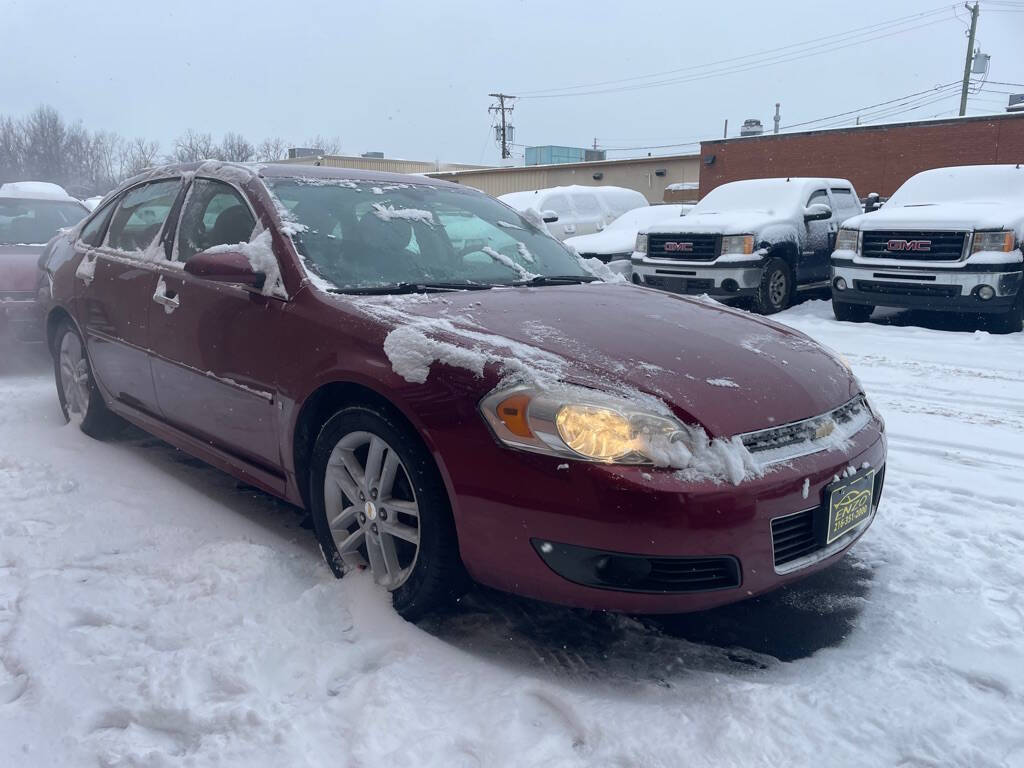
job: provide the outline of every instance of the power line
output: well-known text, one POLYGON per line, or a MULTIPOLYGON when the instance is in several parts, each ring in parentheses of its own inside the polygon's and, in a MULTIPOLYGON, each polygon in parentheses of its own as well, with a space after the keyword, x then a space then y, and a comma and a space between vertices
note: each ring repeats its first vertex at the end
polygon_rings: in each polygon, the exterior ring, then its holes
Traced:
POLYGON ((939 90, 958 84, 958 80, 952 82, 940 85, 933 88, 909 94, 886 101, 816 119, 788 125, 782 127, 783 131, 793 128, 812 124, 850 115, 855 115, 859 113, 905 100, 914 97, 934 93, 939 90))
POLYGON ((874 24, 864 27, 772 49, 704 64, 616 80, 524 92, 523 98, 555 98, 634 90, 693 81, 745 71, 758 67, 793 61, 899 34, 940 23, 952 21, 950 17, 938 18, 921 24, 905 25, 947 12, 951 6, 943 6, 937 9, 874 24), (680 74, 685 72, 698 72, 692 75, 648 82, 635 81, 680 74), (884 34, 873 34, 881 29, 891 30, 884 34), (904 28, 892 30, 894 25, 904 28), (581 87, 593 90, 580 91, 581 87), (713 69, 703 73, 698 71, 713 69), (621 85, 630 82, 634 85, 621 85))

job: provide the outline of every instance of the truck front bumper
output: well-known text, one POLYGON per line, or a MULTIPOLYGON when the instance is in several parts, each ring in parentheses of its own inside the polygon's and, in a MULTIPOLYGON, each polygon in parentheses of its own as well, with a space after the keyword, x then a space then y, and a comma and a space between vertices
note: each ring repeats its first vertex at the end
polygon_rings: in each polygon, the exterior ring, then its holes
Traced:
POLYGON ((1022 272, 1020 266, 1008 271, 1008 265, 992 265, 987 272, 977 266, 970 269, 920 269, 916 267, 863 266, 834 261, 832 268, 832 287, 834 300, 852 304, 965 312, 1004 313, 1011 309, 1022 287, 1022 272), (990 298, 983 298, 987 293, 986 286, 992 289, 990 298))
POLYGON ((701 264, 648 258, 635 255, 632 259, 632 275, 635 283, 658 289, 681 294, 705 294, 723 298, 753 296, 761 282, 764 262, 760 259, 733 262, 701 264))

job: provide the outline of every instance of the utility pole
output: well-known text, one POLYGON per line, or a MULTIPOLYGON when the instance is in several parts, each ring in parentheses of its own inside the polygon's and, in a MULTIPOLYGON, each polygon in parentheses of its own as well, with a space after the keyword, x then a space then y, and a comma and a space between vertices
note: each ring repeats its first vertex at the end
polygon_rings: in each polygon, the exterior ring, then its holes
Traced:
POLYGON ((979 15, 979 2, 975 0, 973 7, 965 3, 965 8, 971 11, 971 21, 969 33, 963 77, 959 113, 960 116, 964 116, 966 112, 969 82, 973 57, 977 23, 979 15))
POLYGON ((501 93, 492 93, 488 96, 498 99, 498 104, 489 107, 488 112, 500 113, 500 125, 495 126, 496 132, 501 148, 501 156, 502 160, 512 158, 510 146, 512 143, 514 128, 508 123, 507 114, 510 115, 514 108, 512 105, 506 106, 506 100, 511 101, 517 97, 501 93))

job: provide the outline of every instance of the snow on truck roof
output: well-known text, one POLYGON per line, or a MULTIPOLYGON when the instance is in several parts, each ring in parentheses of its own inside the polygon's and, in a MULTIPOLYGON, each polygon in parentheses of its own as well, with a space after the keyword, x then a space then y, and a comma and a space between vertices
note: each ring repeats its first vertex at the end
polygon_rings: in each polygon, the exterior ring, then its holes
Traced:
POLYGON ((0 185, 0 197, 11 198, 60 200, 77 202, 77 200, 69 195, 63 187, 53 183, 37 181, 22 181, 18 182, 8 182, 0 185))
POLYGON ((926 170, 911 177, 893 194, 885 204, 888 208, 946 202, 969 202, 1024 201, 1024 164, 956 166, 926 170))
POLYGON ((852 188, 851 182, 845 179, 816 177, 778 178, 754 179, 730 182, 717 187, 707 194, 694 208, 693 214, 723 211, 750 210, 778 212, 795 210, 803 207, 809 194, 816 190, 826 188, 852 188))
POLYGON ((582 193, 595 194, 607 197, 621 197, 639 198, 643 200, 640 206, 648 204, 646 198, 640 193, 631 189, 608 185, 597 186, 579 185, 567 185, 509 193, 498 196, 498 199, 516 209, 523 210, 533 206, 535 201, 540 197, 555 193, 582 193))

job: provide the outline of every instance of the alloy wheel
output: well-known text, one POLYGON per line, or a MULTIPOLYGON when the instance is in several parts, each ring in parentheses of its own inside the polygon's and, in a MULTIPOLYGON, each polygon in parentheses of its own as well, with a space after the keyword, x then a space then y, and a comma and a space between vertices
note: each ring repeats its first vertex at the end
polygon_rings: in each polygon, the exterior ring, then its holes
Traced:
POLYGON ((420 519, 418 503, 409 475, 397 452, 379 436, 366 431, 356 431, 343 436, 335 446, 327 462, 324 490, 325 511, 330 532, 339 555, 347 568, 369 568, 376 582, 391 590, 397 589, 408 579, 416 564, 420 541, 420 519))
POLYGON ((784 304, 788 289, 787 278, 785 274, 782 270, 776 270, 770 275, 768 290, 770 300, 774 306, 780 307, 784 304))
POLYGON ((89 375, 88 364, 86 360, 82 343, 76 333, 68 332, 62 337, 59 352, 59 368, 60 380, 68 418, 72 423, 81 424, 87 415, 90 396, 89 375))

